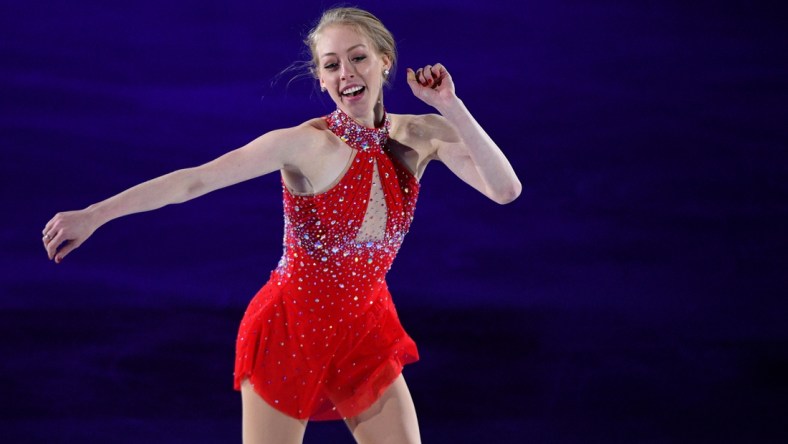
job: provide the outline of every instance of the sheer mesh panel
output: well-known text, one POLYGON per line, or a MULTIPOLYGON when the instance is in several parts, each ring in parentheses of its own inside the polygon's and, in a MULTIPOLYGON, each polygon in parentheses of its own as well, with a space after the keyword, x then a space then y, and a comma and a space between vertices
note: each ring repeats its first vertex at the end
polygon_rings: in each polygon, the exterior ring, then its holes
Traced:
POLYGON ((387 219, 387 208, 376 161, 373 166, 373 173, 369 201, 365 215, 361 226, 356 237, 356 242, 380 241, 384 239, 385 235, 387 219))

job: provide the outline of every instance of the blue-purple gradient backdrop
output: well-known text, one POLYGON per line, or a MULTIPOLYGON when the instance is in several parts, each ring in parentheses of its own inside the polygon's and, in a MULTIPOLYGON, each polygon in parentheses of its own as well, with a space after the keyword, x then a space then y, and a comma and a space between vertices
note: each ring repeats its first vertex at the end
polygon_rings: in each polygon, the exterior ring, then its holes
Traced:
MULTIPOLYGON (((511 205, 497 206, 434 163, 426 171, 415 223, 388 279, 403 322, 421 348, 422 361, 406 369, 426 442, 778 442, 787 429, 781 423, 788 408, 788 342, 785 277, 788 203, 786 30, 776 8, 765 2, 459 1, 360 1, 394 32, 402 58, 385 102, 390 113, 431 113, 406 87, 404 69, 442 61, 454 75, 458 94, 508 156, 524 184, 524 194, 511 205)), ((56 211, 81 208, 137 183, 173 170, 203 163, 270 130, 299 123, 333 110, 309 78, 288 82, 293 74, 277 75, 293 62, 307 58, 300 39, 329 2, 140 1, 132 2, 4 2, 0 8, 1 145, 0 194, 2 198, 0 332, 0 439, 4 442, 238 442, 241 404, 231 388, 234 335, 247 301, 264 282, 281 254, 281 188, 275 174, 212 193, 195 201, 110 222, 59 266, 46 261, 39 231, 56 211)), ((310 424, 305 442, 352 442, 342 423, 310 424)))

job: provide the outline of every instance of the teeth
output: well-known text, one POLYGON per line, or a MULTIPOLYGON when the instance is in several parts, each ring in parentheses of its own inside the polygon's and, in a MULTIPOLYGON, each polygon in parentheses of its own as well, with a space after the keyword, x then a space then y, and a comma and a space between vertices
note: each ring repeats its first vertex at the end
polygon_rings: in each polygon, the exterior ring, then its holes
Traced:
POLYGON ((349 95, 355 93, 359 91, 364 88, 361 86, 354 86, 343 91, 342 94, 345 95, 349 95))

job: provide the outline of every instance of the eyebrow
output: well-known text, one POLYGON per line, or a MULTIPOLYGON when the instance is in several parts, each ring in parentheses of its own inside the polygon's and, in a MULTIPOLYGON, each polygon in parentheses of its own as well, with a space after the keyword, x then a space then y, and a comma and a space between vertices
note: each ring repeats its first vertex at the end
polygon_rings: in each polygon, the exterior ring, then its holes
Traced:
MULTIPOLYGON (((347 53, 348 52, 358 47, 366 47, 366 45, 362 43, 358 44, 357 44, 347 49, 347 53)), ((328 53, 323 53, 325 54, 321 55, 321 59, 323 57, 334 55, 336 55, 336 53, 330 52, 328 53)))

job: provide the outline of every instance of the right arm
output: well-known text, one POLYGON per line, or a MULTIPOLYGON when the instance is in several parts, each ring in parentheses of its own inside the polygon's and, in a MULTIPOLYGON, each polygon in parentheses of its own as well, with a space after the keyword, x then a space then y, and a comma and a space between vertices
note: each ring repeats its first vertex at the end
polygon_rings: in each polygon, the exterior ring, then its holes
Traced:
POLYGON ((79 246, 98 228, 111 220, 130 214, 157 209, 170 204, 185 202, 215 190, 285 168, 297 171, 306 157, 303 148, 314 146, 319 143, 320 131, 308 122, 297 127, 272 131, 263 135, 244 146, 197 167, 178 170, 137 185, 107 199, 81 210, 58 213, 46 225, 43 231, 44 246, 50 259, 59 264, 65 256, 79 246))

